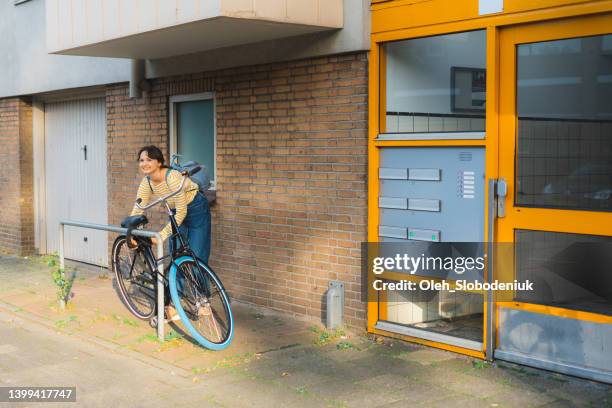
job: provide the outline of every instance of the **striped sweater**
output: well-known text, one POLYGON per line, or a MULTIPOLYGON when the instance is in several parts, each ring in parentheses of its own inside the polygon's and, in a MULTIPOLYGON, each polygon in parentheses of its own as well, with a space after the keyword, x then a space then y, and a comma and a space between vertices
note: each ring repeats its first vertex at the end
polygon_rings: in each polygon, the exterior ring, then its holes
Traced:
MULTIPOLYGON (((141 199, 141 206, 145 206, 150 202, 153 195, 157 197, 165 196, 178 189, 182 181, 183 176, 178 171, 167 169, 168 174, 165 176, 165 180, 156 185, 152 180, 150 183, 147 177, 143 178, 138 188, 137 197, 141 199)), ((185 183, 181 192, 167 200, 170 207, 176 209, 175 219, 178 225, 181 225, 187 214, 187 205, 192 202, 196 195, 198 190, 198 185, 188 178, 185 183)), ((163 241, 171 235, 172 231, 171 225, 169 222, 160 232, 163 241)), ((138 215, 145 212, 134 205, 131 215, 138 215)))

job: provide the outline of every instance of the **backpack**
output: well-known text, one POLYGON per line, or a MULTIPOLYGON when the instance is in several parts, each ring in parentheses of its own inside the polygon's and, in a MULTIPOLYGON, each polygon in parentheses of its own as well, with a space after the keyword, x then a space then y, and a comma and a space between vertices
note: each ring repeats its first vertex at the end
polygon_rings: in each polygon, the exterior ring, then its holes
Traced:
MULTIPOLYGON (((169 170, 175 170, 180 172, 189 171, 198 166, 202 168, 198 172, 189 177, 192 181, 198 185, 198 189, 206 198, 209 204, 213 203, 216 198, 216 192, 210 189, 211 185, 211 181, 205 166, 194 161, 189 161, 183 164, 179 164, 179 155, 173 155, 169 170)), ((147 176, 148 182, 152 192, 153 191, 150 180, 147 176)), ((166 184, 169 172, 166 172, 166 184)))
POLYGON ((196 167, 201 167, 201 170, 189 177, 193 181, 198 185, 199 189, 203 194, 211 188, 211 182, 207 170, 205 166, 194 161, 189 161, 183 164, 179 164, 179 155, 172 155, 172 161, 170 165, 170 169, 178 170, 179 172, 190 171, 196 167))

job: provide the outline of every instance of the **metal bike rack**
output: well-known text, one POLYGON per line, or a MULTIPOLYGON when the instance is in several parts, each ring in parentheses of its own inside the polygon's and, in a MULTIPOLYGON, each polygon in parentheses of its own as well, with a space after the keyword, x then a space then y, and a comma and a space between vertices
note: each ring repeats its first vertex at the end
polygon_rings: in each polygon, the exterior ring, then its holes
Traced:
MULTIPOLYGON (((118 227, 110 225, 105 225, 79 221, 67 220, 62 219, 59 223, 59 248, 60 268, 64 270, 64 226, 70 226, 107 231, 123 234, 127 234, 127 228, 118 227)), ((163 263, 159 261, 158 266, 159 273, 157 276, 157 306, 158 310, 157 325, 157 334, 160 341, 164 341, 164 291, 163 276, 164 270, 163 263)), ((163 257, 163 242, 159 233, 145 230, 132 229, 131 234, 147 237, 156 238, 157 242, 157 258, 160 259, 163 257)))

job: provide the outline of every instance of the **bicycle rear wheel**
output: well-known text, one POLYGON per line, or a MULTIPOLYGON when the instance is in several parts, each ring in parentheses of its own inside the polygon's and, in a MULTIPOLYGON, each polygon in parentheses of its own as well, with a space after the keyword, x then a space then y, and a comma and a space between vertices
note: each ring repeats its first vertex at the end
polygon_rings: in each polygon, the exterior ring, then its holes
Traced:
POLYGON ((148 268, 145 258, 145 254, 142 247, 139 247, 134 250, 130 249, 127 244, 126 237, 123 235, 117 238, 114 243, 112 249, 112 267, 115 274, 119 289, 122 299, 130 312, 140 319, 147 320, 151 318, 156 312, 156 286, 155 277, 148 268))
POLYGON ((214 350, 223 350, 232 342, 234 331, 234 323, 228 297, 219 279, 208 265, 198 260, 199 268, 193 257, 183 256, 173 262, 169 275, 169 283, 171 298, 184 326, 197 342, 207 348, 214 350), (203 277, 200 272, 200 268, 204 275, 203 277))

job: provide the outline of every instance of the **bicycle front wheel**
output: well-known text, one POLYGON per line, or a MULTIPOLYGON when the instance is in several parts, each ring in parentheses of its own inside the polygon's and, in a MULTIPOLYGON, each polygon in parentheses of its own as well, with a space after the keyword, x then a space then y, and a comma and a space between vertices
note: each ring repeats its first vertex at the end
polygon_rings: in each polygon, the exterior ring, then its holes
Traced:
POLYGON ((169 275, 169 285, 171 298, 184 326, 196 341, 206 348, 213 350, 223 350, 232 342, 234 331, 234 323, 228 297, 219 279, 209 266, 199 260, 197 266, 193 257, 184 255, 173 262, 169 275))
POLYGON ((138 248, 134 250, 130 249, 127 244, 126 237, 123 235, 117 238, 114 243, 112 249, 112 267, 115 274, 120 294, 124 302, 130 312, 140 319, 146 320, 150 318, 155 314, 156 308, 156 285, 155 278, 150 272, 146 264, 142 248, 138 248))

